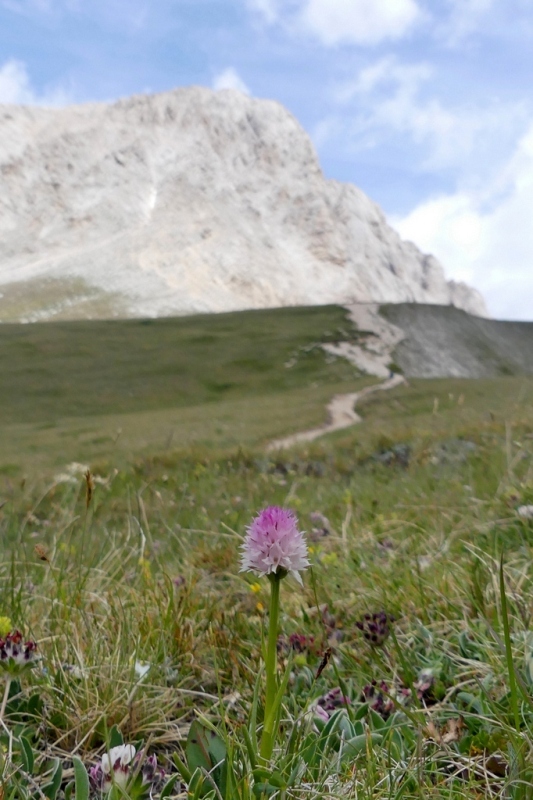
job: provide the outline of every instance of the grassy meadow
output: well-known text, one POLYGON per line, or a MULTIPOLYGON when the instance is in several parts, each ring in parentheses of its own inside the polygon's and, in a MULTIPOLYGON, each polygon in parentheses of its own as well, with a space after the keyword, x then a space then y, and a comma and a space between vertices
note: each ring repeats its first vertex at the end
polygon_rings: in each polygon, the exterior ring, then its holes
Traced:
POLYGON ((324 404, 337 391, 352 391, 371 382, 342 359, 325 358, 320 343, 356 340, 359 334, 341 307, 326 307, 283 309, 165 319, 39 323, 28 325, 5 324, 0 327, 0 431, 4 472, 18 474, 74 461, 108 459, 125 465, 137 454, 160 451, 194 443, 208 447, 254 445, 293 431, 295 427, 318 424, 324 419, 324 404))
POLYGON ((317 343, 356 336, 342 310, 331 307, 149 322, 68 323, 0 327, 2 382, 0 401, 2 435, 0 613, 38 645, 39 661, 10 682, 0 717, 0 789, 4 798, 82 798, 101 795, 84 784, 83 768, 94 767, 109 748, 124 741, 155 757, 167 774, 152 786, 135 781, 111 789, 110 797, 317 798, 529 798, 533 796, 533 693, 532 568, 533 522, 517 510, 533 503, 533 379, 514 376, 482 380, 415 380, 388 393, 370 395, 358 408, 364 423, 291 450, 267 453, 268 440, 321 422, 330 395, 374 382, 340 360, 328 361, 317 343), (264 765, 256 752, 263 725, 262 643, 268 622, 269 580, 239 571, 239 550, 247 524, 267 504, 293 508, 307 537, 312 567, 303 573, 304 589, 289 577, 282 582, 278 662, 280 678, 286 676, 273 757, 264 765), (88 478, 70 461, 91 466, 88 478), (374 619, 379 621, 378 641, 372 641, 374 619))

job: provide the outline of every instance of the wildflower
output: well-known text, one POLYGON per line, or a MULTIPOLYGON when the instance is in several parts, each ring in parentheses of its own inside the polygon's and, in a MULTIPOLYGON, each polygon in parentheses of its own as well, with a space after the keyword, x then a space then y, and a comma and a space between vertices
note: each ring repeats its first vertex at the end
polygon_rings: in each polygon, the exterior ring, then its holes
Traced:
POLYGON ((62 663, 60 666, 61 669, 71 677, 77 680, 82 680, 88 678, 88 670, 82 667, 68 663, 62 663))
POLYGON ((369 707, 384 719, 389 717, 394 708, 394 703, 390 697, 390 689, 385 681, 378 682, 372 679, 372 682, 364 686, 362 692, 362 700, 368 703, 369 707))
POLYGON ((246 539, 242 547, 241 566, 241 571, 248 570, 267 575, 275 574, 281 578, 289 572, 302 584, 299 571, 306 569, 310 563, 307 557, 307 546, 304 538, 297 526, 297 519, 292 511, 275 506, 271 506, 261 511, 248 528, 246 539))
POLYGON ((139 680, 142 680, 149 671, 151 667, 151 664, 147 662, 143 662, 136 660, 134 664, 134 669, 135 673, 139 680))
POLYGON ((314 636, 296 633, 292 633, 289 637, 282 635, 278 636, 277 645, 277 652, 283 655, 287 655, 291 650, 298 654, 308 653, 312 655, 317 655, 317 646, 314 636))
POLYGON ((264 723, 260 749, 261 761, 268 762, 272 754, 277 724, 277 713, 281 700, 278 696, 277 665, 277 647, 281 580, 289 573, 293 574, 302 585, 302 581, 298 571, 308 568, 307 547, 303 534, 298 529, 297 519, 292 511, 275 506, 270 506, 260 512, 248 528, 241 556, 241 571, 254 571, 269 577, 271 585, 269 612, 268 638, 265 653, 265 665, 266 687, 264 713, 264 723))
POLYGON ((349 698, 342 693, 341 689, 337 687, 329 691, 317 699, 314 709, 317 716, 324 721, 327 721, 333 712, 340 708, 348 706, 352 703, 349 698))
POLYGON ((109 753, 104 753, 99 764, 92 766, 88 772, 92 788, 104 795, 108 793, 114 783, 122 789, 126 788, 131 779, 136 777, 136 783, 140 784, 139 791, 136 796, 141 797, 147 792, 151 785, 158 781, 164 774, 162 770, 158 769, 156 755, 145 758, 143 752, 136 753, 135 747, 129 743, 110 748, 109 753), (142 766, 139 773, 138 768, 142 761, 142 766))
POLYGON ((533 505, 523 505, 517 508, 517 512, 518 516, 524 519, 533 519, 533 505))
POLYGON ((329 520, 324 515, 319 512, 312 512, 309 516, 312 526, 310 537, 313 541, 318 541, 322 538, 331 534, 331 526, 329 520))
POLYGON ((36 659, 36 653, 37 645, 35 641, 31 640, 24 642, 20 631, 16 630, 8 633, 2 638, 0 638, 0 667, 12 677, 17 676, 28 668, 32 666, 36 659))
POLYGON ((374 646, 382 646, 390 634, 390 623, 395 622, 395 617, 382 611, 381 612, 370 614, 365 614, 363 618, 355 623, 357 628, 363 632, 363 637, 374 646))

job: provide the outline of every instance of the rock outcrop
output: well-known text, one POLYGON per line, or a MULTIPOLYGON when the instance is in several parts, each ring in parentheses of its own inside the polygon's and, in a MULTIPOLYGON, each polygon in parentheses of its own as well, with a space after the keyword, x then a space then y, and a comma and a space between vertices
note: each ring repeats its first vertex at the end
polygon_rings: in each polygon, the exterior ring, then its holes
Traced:
POLYGON ((478 316, 487 313, 481 296, 467 286, 446 281, 441 264, 398 236, 377 206, 355 186, 324 179, 311 141, 296 121, 280 104, 251 98, 239 92, 189 88, 152 96, 137 96, 111 104, 89 104, 54 110, 0 105, 0 320, 125 316, 154 316, 294 305, 365 302, 453 304, 478 316))

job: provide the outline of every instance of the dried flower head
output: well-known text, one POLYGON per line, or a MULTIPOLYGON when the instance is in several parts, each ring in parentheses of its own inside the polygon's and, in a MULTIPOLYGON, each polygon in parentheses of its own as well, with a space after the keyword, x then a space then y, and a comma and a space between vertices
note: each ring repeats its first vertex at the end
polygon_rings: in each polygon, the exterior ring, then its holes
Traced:
POLYGON ((357 628, 362 632, 365 639, 374 646, 382 646, 390 634, 390 624, 396 620, 393 616, 383 611, 372 614, 366 613, 361 620, 355 623, 357 628))
POLYGON ((316 715, 321 719, 325 721, 329 719, 333 712, 340 708, 346 707, 351 705, 351 701, 350 698, 343 694, 340 688, 337 687, 329 691, 317 699, 314 710, 316 715))
POLYGON ((31 640, 24 642, 21 632, 17 630, 9 632, 5 637, 0 638, 0 667, 14 677, 33 665, 36 659, 36 653, 37 645, 35 641, 31 640))
POLYGON ((393 701, 390 697, 390 689, 388 685, 385 681, 378 682, 372 679, 372 682, 364 686, 362 692, 362 700, 368 703, 369 707, 383 718, 387 719, 394 709, 394 705, 393 701))
POLYGON ((267 575, 272 574, 284 575, 290 573, 296 577, 298 581, 302 583, 299 571, 306 569, 310 565, 307 556, 307 546, 303 535, 299 530, 296 516, 292 511, 275 506, 271 506, 261 511, 248 528, 246 538, 242 548, 241 572, 248 570, 267 575))

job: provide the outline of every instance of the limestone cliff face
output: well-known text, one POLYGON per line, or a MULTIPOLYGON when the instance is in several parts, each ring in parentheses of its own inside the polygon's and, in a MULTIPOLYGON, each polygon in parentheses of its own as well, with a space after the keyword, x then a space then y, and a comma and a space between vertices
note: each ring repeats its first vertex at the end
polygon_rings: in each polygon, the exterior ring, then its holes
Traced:
POLYGON ((388 225, 380 209, 355 186, 324 179, 311 141, 293 117, 278 103, 253 99, 238 92, 188 88, 152 96, 138 96, 112 104, 92 104, 53 110, 0 105, 0 293, 0 320, 61 317, 166 315, 307 304, 409 301, 455 305, 478 315, 487 313, 481 296, 467 286, 446 281, 439 263, 399 237, 388 225))

